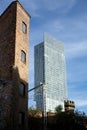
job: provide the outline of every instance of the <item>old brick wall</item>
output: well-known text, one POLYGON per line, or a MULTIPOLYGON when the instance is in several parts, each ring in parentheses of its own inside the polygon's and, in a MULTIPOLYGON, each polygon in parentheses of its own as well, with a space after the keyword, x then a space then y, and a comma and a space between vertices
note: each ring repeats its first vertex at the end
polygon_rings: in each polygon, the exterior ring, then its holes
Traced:
POLYGON ((1 83, 0 88, 0 100, 1 100, 0 104, 2 107, 1 112, 2 110, 1 115, 2 115, 0 119, 1 121, 1 126, 3 121, 3 124, 5 119, 6 122, 7 118, 9 118, 9 120, 8 124, 10 124, 10 126, 11 130, 27 130, 28 122, 27 123, 28 119, 27 117, 28 115, 28 81, 28 63, 29 55, 28 57, 29 51, 29 29, 30 15, 29 15, 18 1, 15 1, 10 4, 10 5, 4 12, 0 17, 0 79, 1 83), (21 126, 20 128, 19 123, 19 113, 22 112, 23 112, 25 116, 24 117, 24 122, 23 127, 21 126), (20 85, 21 81, 25 86, 25 92, 24 96, 20 96, 19 92, 20 90, 20 85), (26 61, 25 63, 21 61, 21 50, 23 50, 26 54, 26 61), (27 31, 25 34, 22 30, 22 23, 23 21, 26 25, 27 27, 27 31), (4 88, 3 86, 3 82, 5 82, 7 83, 4 88), (6 116, 4 116, 4 113, 7 113, 6 116), (2 95, 6 95, 5 97, 2 95), (7 96, 7 100, 6 98, 7 96), (3 120, 2 119, 3 116, 3 120))
POLYGON ((5 130, 3 129, 10 130, 15 130, 16 127, 17 129, 17 121, 16 123, 17 117, 16 118, 17 114, 17 109, 18 101, 17 96, 18 98, 18 93, 15 94, 15 90, 17 92, 18 87, 17 87, 11 82, 9 82, 5 80, 0 80, 0 130, 5 130))
POLYGON ((28 82, 28 69, 29 65, 28 67, 29 57, 29 34, 30 28, 29 24, 30 22, 30 18, 29 16, 24 10, 21 6, 22 5, 17 4, 17 10, 16 25, 16 36, 15 51, 15 64, 19 69, 19 74, 21 78, 22 79, 26 82, 28 82), (23 50, 26 54, 26 61, 25 63, 20 61, 21 57, 21 50, 23 50), (26 25, 26 27, 27 29, 25 34, 22 30, 22 23, 23 21, 26 25))
POLYGON ((16 23, 16 6, 17 5, 13 4, 11 6, 7 8, 7 9, 0 17, 0 79, 8 79, 8 81, 11 77, 11 65, 12 67, 14 63, 15 45, 15 29, 16 25, 15 27, 16 23))
POLYGON ((19 79, 20 77, 19 82, 21 82, 25 84, 25 96, 23 97, 19 95, 19 112, 23 112, 25 114, 25 118, 24 116, 25 120, 24 122, 25 124, 25 129, 27 129, 27 125, 28 119, 27 121, 28 111, 28 74, 29 70, 28 72, 29 64, 28 66, 29 60, 29 37, 30 23, 29 25, 30 21, 30 17, 29 15, 25 10, 20 4, 17 4, 16 22, 16 35, 15 50, 15 66, 17 66, 18 67, 19 79), (21 59, 21 51, 24 51, 26 54, 26 62, 22 62, 21 59), (26 32, 24 33, 22 29, 22 25, 23 21, 26 25, 26 32))

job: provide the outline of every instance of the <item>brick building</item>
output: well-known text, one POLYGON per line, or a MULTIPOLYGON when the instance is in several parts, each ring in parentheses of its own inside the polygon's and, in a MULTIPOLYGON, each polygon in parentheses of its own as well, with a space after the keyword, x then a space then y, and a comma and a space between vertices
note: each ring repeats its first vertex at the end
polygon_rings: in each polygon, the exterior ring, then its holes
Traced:
POLYGON ((30 16, 18 1, 16 0, 17 1, 13 1, 3 13, 0 17, 0 130, 6 129, 17 130, 27 130, 27 120, 28 102, 28 62, 29 56, 28 58, 29 50, 29 40, 30 20, 30 16))
POLYGON ((66 112, 74 112, 75 106, 75 102, 70 100, 64 100, 64 107, 66 112))

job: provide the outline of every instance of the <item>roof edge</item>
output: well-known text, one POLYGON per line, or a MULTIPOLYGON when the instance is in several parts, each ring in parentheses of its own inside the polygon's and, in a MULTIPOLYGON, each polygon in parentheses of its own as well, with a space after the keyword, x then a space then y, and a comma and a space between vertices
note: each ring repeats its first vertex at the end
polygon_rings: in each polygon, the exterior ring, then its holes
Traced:
POLYGON ((10 3, 6 9, 4 10, 0 16, 1 18, 5 13, 12 5, 16 3, 17 4, 18 3, 22 9, 26 12, 26 13, 31 19, 31 15, 26 11, 22 5, 18 0, 14 0, 14 1, 10 3))

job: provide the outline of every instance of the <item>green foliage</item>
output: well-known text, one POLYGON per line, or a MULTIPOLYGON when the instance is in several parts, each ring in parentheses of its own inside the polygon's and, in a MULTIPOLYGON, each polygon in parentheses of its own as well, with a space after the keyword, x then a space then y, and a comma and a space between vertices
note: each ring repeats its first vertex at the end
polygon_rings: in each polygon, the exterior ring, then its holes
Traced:
POLYGON ((31 106, 28 110, 28 112, 29 116, 34 117, 39 117, 41 113, 41 110, 40 109, 36 109, 32 107, 31 106))
POLYGON ((62 129, 60 130, 65 130, 66 127, 66 130, 75 130, 73 129, 85 130, 86 128, 86 126, 87 122, 86 124, 87 120, 87 116, 83 113, 76 111, 75 113, 71 113, 67 112, 69 113, 65 112, 61 112, 57 117, 57 128, 62 129))
MULTIPOLYGON (((84 113, 77 111, 75 113, 71 112, 61 112, 56 115, 48 116, 47 119, 47 129, 52 130, 76 130, 74 129, 79 130, 87 130, 86 127, 87 121, 87 117, 85 113, 83 112, 84 113)), ((38 118, 35 113, 38 113, 38 109, 30 108, 29 109, 29 113, 30 111, 29 115, 33 112, 36 112, 32 114, 34 116, 29 116, 28 120, 29 121, 28 125, 29 123, 29 130, 35 130, 35 129, 39 130, 43 130, 43 128, 44 124, 43 119, 42 117, 38 118)), ((59 108, 61 107, 57 107, 59 108)), ((61 109, 57 109, 59 110, 61 109)))
POLYGON ((56 114, 57 114, 61 113, 63 109, 62 106, 63 105, 58 105, 55 109, 56 114))

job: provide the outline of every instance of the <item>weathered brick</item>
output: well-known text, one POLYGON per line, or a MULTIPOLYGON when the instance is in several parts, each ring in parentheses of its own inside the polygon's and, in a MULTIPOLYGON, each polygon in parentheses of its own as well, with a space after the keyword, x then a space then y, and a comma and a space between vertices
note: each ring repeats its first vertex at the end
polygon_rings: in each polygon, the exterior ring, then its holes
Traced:
POLYGON ((28 57, 29 51, 29 30, 30 26, 29 21, 30 23, 30 15, 29 15, 18 1, 13 1, 3 13, 0 17, 0 115, 1 113, 0 120, 0 127, 4 128, 7 122, 8 125, 11 130, 27 130, 27 119, 28 101, 28 63, 29 55, 28 57), (19 126, 18 121, 19 118, 18 117, 19 112, 23 112, 25 116, 24 117, 24 122, 23 126, 19 126), (25 84, 25 96, 20 96, 19 92, 20 84, 21 82, 25 84), (26 54, 26 63, 22 62, 21 59, 21 50, 23 50, 26 54), (23 21, 26 25, 27 27, 27 31, 25 34, 22 30, 22 23, 23 21), (8 121, 6 120, 9 119, 8 121))

